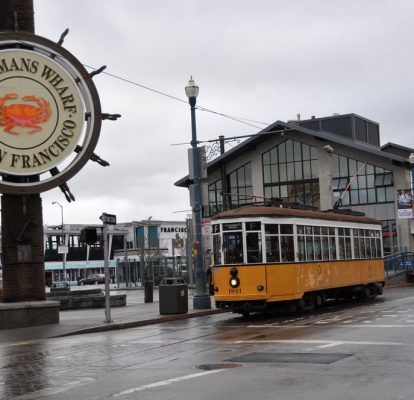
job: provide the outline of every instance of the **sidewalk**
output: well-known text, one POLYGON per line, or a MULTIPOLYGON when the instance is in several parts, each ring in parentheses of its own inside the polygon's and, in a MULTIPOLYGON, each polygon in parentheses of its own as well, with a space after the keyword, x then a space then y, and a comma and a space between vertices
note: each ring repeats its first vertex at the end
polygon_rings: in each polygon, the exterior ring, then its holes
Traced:
POLYGON ((105 308, 80 309, 60 311, 60 324, 54 324, 7 330, 0 330, 0 343, 4 345, 33 340, 46 339, 73 335, 136 327, 153 324, 208 315, 221 313, 224 312, 214 307, 214 300, 211 296, 211 302, 212 308, 204 310, 193 310, 193 299, 194 293, 193 289, 188 289, 188 312, 184 314, 164 315, 160 315, 159 310, 159 297, 158 287, 153 290, 153 303, 144 303, 144 290, 140 288, 117 288, 111 285, 111 294, 120 293, 127 293, 127 305, 119 307, 111 307, 111 323, 105 323, 105 308))

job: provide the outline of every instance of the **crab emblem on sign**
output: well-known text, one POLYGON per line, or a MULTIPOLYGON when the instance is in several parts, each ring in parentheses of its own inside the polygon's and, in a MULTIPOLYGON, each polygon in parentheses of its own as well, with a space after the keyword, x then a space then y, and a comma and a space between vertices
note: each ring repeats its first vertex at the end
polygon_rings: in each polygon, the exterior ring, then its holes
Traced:
POLYGON ((17 126, 31 129, 27 133, 31 134, 42 130, 40 124, 48 121, 52 113, 49 102, 40 97, 32 96, 34 95, 23 96, 21 99, 27 103, 16 103, 5 105, 6 102, 12 100, 17 100, 19 96, 15 93, 8 93, 0 98, 0 126, 4 126, 3 131, 13 135, 18 135, 20 134, 13 129, 17 126), (37 105, 28 104, 28 102, 33 102, 37 105))

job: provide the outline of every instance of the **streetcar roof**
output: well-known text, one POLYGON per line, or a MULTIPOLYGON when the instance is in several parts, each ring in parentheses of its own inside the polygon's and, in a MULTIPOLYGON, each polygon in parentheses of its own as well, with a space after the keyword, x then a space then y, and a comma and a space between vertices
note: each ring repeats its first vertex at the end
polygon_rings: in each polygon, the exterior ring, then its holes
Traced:
POLYGON ((340 213, 330 211, 308 210, 291 208, 276 206, 254 205, 247 205, 239 208, 221 212, 211 219, 215 220, 218 219, 252 217, 280 217, 303 218, 336 221, 351 222, 369 224, 381 225, 380 221, 376 219, 364 216, 340 213))

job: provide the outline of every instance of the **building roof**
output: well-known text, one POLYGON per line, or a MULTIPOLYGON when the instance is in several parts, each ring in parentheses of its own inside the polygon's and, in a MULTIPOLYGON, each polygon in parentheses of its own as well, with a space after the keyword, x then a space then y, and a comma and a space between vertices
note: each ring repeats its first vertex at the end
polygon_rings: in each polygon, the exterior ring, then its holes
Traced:
MULTIPOLYGON (((333 133, 320 130, 313 130, 301 126, 296 122, 284 122, 278 120, 264 129, 253 135, 235 147, 217 157, 207 164, 207 174, 211 173, 232 160, 249 151, 257 145, 267 140, 270 135, 283 135, 287 133, 292 133, 296 132, 314 137, 320 140, 332 143, 337 143, 359 151, 364 151, 370 154, 391 160, 394 164, 410 166, 408 158, 390 151, 385 151, 390 147, 383 149, 371 144, 353 140, 349 138, 333 133)), ((173 185, 181 187, 188 187, 191 182, 189 176, 187 175, 179 180, 173 185)), ((347 114, 346 116, 352 116, 363 119, 355 114, 347 114)), ((344 117, 343 114, 337 117, 344 117)), ((414 153, 414 150, 409 151, 414 153)))

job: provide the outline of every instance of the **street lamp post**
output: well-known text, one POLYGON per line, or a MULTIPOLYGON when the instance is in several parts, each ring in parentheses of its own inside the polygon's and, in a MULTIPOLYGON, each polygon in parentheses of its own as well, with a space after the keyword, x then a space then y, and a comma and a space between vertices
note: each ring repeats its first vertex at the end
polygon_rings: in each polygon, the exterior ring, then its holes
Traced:
MULTIPOLYGON (((63 206, 58 202, 54 201, 53 203, 52 201, 52 205, 58 205, 61 209, 61 221, 62 239, 62 243, 64 247, 66 245, 65 236, 64 226, 63 211, 63 206)), ((66 287, 66 250, 63 246, 62 251, 62 259, 63 277, 64 284, 66 287)))
POLYGON ((200 159, 197 138, 195 112, 196 99, 199 92, 199 88, 191 77, 185 89, 186 94, 188 98, 191 109, 191 117, 192 139, 191 141, 193 162, 192 162, 194 186, 194 193, 192 206, 194 215, 195 227, 195 237, 197 244, 197 249, 195 271, 195 294, 193 298, 193 309, 211 309, 211 304, 210 297, 206 291, 206 277, 203 262, 202 236, 201 227, 201 197, 200 174, 200 159))

